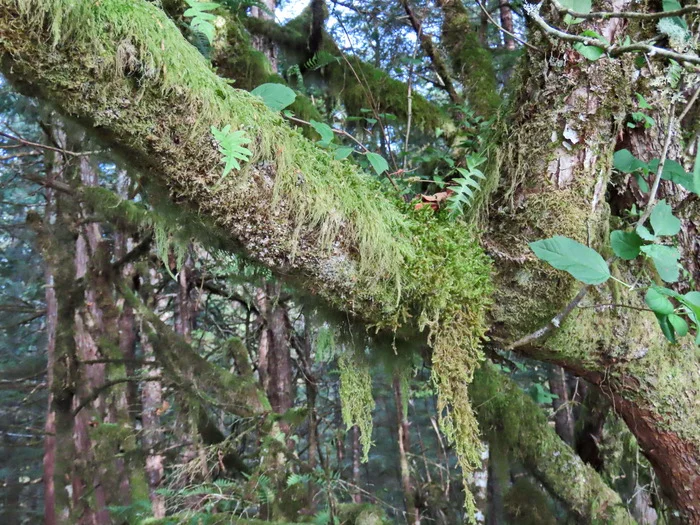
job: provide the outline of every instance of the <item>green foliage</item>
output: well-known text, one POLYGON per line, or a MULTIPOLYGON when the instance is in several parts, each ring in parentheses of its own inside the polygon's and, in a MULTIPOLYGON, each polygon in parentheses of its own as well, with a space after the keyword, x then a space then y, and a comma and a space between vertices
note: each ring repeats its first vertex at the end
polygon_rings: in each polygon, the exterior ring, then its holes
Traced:
POLYGON ((680 253, 677 248, 669 246, 657 244, 652 244, 641 247, 641 251, 652 259, 659 275, 665 282, 672 283, 677 282, 679 275, 679 266, 678 261, 680 258, 680 253))
POLYGON ((534 242, 529 245, 537 257, 547 262, 557 269, 567 271, 575 278, 587 284, 600 284, 610 279, 610 271, 606 262, 596 251, 574 240, 561 236, 556 236, 552 238, 534 242))
MULTIPOLYGON (((580 42, 574 43, 574 48, 586 58, 592 61, 596 61, 605 53, 604 48, 592 45, 587 45, 580 42)), ((581 33, 581 36, 597 39, 603 42, 604 44, 609 45, 609 42, 597 32, 590 30, 586 30, 581 33)), ((588 0, 588 8, 590 11, 590 0, 588 0)))
MULTIPOLYGON (((591 0, 561 0, 560 3, 562 6, 578 13, 586 14, 590 13, 592 8, 592 4, 591 0)), ((574 18, 570 15, 566 14, 564 18, 564 22, 569 25, 577 24, 585 20, 581 18, 574 18)))
MULTIPOLYGON (((627 149, 623 149, 616 152, 613 157, 613 167, 623 173, 634 173, 644 177, 657 171, 659 163, 659 159, 653 159, 647 163, 638 159, 627 149)), ((694 174, 688 174, 682 166, 677 162, 667 158, 664 164, 661 176, 662 180, 669 180, 682 186, 687 190, 697 194, 700 190, 694 185, 694 174)), ((644 191, 648 191, 648 185, 644 182, 645 187, 644 191)))
POLYGON ((275 111, 280 111, 293 104, 296 98, 296 93, 291 89, 283 84, 275 83, 267 83, 259 86, 252 90, 250 94, 260 97, 268 107, 275 111))
POLYGON ((379 154, 372 152, 365 152, 367 159, 377 175, 380 176, 390 168, 385 158, 379 154))
POLYGON ((661 199, 654 207, 650 216, 650 221, 656 236, 672 236, 678 234, 681 229, 681 221, 673 215, 671 206, 666 203, 665 199, 661 199))
POLYGON ((213 126, 211 129, 212 134, 217 141, 219 146, 219 151, 223 157, 222 161, 225 165, 224 170, 218 182, 219 185, 235 167, 238 171, 241 167, 239 161, 247 162, 253 153, 243 145, 250 143, 250 139, 247 138, 243 130, 231 131, 231 126, 227 125, 220 130, 213 126))
POLYGON ((480 189, 480 184, 477 179, 485 179, 485 175, 477 168, 486 161, 486 158, 477 154, 467 155, 465 160, 467 165, 466 169, 457 167, 456 170, 462 176, 453 179, 450 188, 454 193, 448 197, 448 209, 451 216, 454 217, 463 214, 464 207, 470 204, 474 198, 474 193, 480 189))
POLYGON ((614 230, 610 236, 610 243, 615 255, 625 260, 634 260, 641 252, 640 248, 643 244, 643 241, 637 233, 633 232, 626 232, 619 230, 614 230))
MULTIPOLYGON (((335 136, 333 131, 331 127, 324 123, 318 122, 312 119, 310 122, 311 125, 321 137, 321 139, 318 144, 323 147, 328 147, 333 141, 335 136)), ((336 155, 336 159, 341 160, 337 157, 336 155)))
POLYGON ((205 36, 210 44, 213 42, 216 29, 212 22, 217 17, 209 12, 220 7, 219 3, 209 2, 201 2, 197 0, 186 0, 189 7, 183 14, 184 17, 191 18, 190 27, 194 34, 198 33, 205 36))

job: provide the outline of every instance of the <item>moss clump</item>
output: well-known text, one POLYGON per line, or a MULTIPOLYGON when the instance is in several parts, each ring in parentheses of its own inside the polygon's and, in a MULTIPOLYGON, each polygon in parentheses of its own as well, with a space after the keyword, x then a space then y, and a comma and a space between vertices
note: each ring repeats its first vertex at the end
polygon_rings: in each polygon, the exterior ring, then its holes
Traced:
POLYGON ((340 394, 342 409, 342 418, 348 430, 356 424, 359 428, 363 453, 362 461, 367 462, 369 453, 372 443, 371 437, 372 431, 372 412, 375 406, 375 402, 372 396, 372 383, 369 364, 362 353, 356 350, 341 354, 338 363, 340 374, 340 394))

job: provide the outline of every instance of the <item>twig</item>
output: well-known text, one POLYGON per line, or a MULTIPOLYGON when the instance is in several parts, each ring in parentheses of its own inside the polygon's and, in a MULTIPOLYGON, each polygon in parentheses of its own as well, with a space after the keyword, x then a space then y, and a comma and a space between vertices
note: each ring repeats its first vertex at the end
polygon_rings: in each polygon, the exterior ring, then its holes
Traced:
POLYGON ((97 153, 97 151, 83 152, 74 152, 67 150, 29 141, 24 139, 20 137, 14 136, 0 131, 0 136, 4 137, 11 140, 18 142, 23 145, 52 151, 68 155, 77 157, 81 156, 85 156, 97 153))
POLYGON ((684 65, 689 64, 700 64, 700 57, 692 55, 679 53, 663 48, 644 43, 635 43, 624 46, 616 46, 598 38, 575 35, 566 32, 556 28, 548 24, 537 11, 537 7, 533 6, 527 13, 544 32, 565 41, 576 42, 601 48, 611 57, 615 57, 625 53, 637 51, 642 51, 651 55, 656 55, 673 59, 684 65))
MULTIPOLYGON (((363 153, 369 152, 369 150, 356 138, 346 131, 338 128, 330 128, 335 133, 346 137, 350 139, 358 145, 361 149, 363 153)), ((309 126, 311 126, 311 123, 302 119, 293 116, 285 115, 286 118, 290 121, 309 126)))
POLYGON ((697 100, 700 93, 700 84, 695 91, 691 98, 686 105, 680 116, 678 118, 678 122, 682 122, 683 120, 697 100))
POLYGON ((592 285, 585 285, 580 289, 578 293, 566 307, 544 326, 509 345, 506 349, 511 350, 527 345, 536 341, 560 327, 562 323, 585 296, 592 285))
POLYGON ((410 137, 412 118, 412 82, 414 66, 414 62, 416 58, 420 40, 422 33, 422 26, 419 26, 418 31, 418 38, 414 46, 412 58, 409 68, 407 83, 407 126, 404 147, 403 169, 407 170, 409 141, 410 137))
MULTIPOLYGON (((344 130, 336 128, 330 128, 335 133, 349 138, 357 144, 361 148, 363 153, 369 153, 370 151, 358 140, 353 136, 344 130)), ((310 122, 291 116, 286 116, 287 119, 293 122, 297 123, 311 126, 310 122)), ((384 173, 396 191, 400 193, 400 190, 388 170, 384 173)))
POLYGON ((110 388, 119 384, 138 381, 147 382, 157 382, 162 381, 162 377, 150 376, 143 377, 135 376, 122 378, 109 381, 98 387, 94 390, 85 398, 82 401, 75 409, 72 413, 72 417, 76 417, 79 412, 88 405, 99 398, 102 392, 110 388))
POLYGON ((643 225, 649 217, 652 211, 653 206, 656 201, 656 197, 662 176, 663 170, 667 157, 673 133, 674 117, 674 105, 673 103, 669 109, 669 116, 667 126, 667 133, 661 157, 658 165, 654 182, 651 189, 648 201, 643 214, 635 225, 635 228, 643 225))
POLYGON ((552 3, 560 13, 568 14, 574 18, 587 19, 609 19, 614 18, 635 19, 648 20, 671 17, 681 16, 692 13, 700 12, 700 6, 691 6, 672 11, 651 13, 629 12, 598 12, 582 13, 574 11, 563 6, 556 0, 552 0, 552 3))
POLYGON ((652 312, 653 310, 646 308, 623 304, 607 303, 605 304, 597 304, 593 305, 581 306, 578 308, 585 309, 598 308, 603 307, 626 308, 634 310, 643 311, 647 311, 652 312))

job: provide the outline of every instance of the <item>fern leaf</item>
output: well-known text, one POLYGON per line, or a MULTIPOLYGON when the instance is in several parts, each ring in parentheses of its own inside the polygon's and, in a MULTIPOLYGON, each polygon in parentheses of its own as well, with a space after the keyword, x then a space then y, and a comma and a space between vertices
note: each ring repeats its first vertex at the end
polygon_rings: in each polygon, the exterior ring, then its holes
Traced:
POLYGON ((241 166, 239 161, 247 162, 253 154, 250 150, 243 145, 247 144, 251 141, 245 136, 245 132, 241 130, 231 132, 231 126, 228 125, 220 130, 215 127, 211 127, 211 132, 219 144, 219 151, 223 156, 222 161, 225 165, 223 173, 217 184, 221 184, 225 177, 234 169, 239 170, 241 166))

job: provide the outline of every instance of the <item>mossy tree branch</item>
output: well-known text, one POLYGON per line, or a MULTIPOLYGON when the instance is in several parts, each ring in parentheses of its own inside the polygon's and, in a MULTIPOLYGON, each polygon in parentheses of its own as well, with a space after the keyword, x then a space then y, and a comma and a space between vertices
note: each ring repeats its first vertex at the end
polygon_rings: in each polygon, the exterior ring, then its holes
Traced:
POLYGON ((600 475, 590 466, 585 464, 577 454, 560 438, 549 424, 541 409, 512 381, 499 372, 489 363, 484 363, 476 373, 470 392, 480 426, 487 437, 493 432, 508 449, 510 455, 521 460, 538 479, 577 516, 587 523, 601 523, 630 524, 635 523, 623 505, 618 494, 604 482, 600 475))

